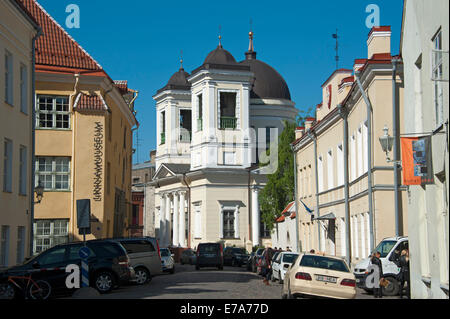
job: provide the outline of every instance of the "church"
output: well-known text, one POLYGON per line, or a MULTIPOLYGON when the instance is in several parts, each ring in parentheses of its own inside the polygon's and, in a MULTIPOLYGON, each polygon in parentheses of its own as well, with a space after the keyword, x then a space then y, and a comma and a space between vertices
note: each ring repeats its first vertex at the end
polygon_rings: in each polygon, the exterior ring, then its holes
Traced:
POLYGON ((155 187, 155 219, 156 235, 162 247, 172 246, 194 248, 201 242, 221 242, 226 246, 244 247, 250 252, 253 246, 270 244, 270 234, 261 221, 259 194, 266 182, 268 174, 275 173, 277 165, 277 143, 279 134, 283 131, 285 121, 294 122, 298 113, 285 80, 275 69, 258 59, 253 44, 253 32, 249 32, 249 47, 244 60, 239 62, 223 47, 219 35, 219 45, 207 55, 202 64, 190 73, 185 71, 181 62, 181 67, 153 97, 156 103, 157 133, 156 171, 151 184, 155 187), (270 147, 270 157, 265 154, 270 147))

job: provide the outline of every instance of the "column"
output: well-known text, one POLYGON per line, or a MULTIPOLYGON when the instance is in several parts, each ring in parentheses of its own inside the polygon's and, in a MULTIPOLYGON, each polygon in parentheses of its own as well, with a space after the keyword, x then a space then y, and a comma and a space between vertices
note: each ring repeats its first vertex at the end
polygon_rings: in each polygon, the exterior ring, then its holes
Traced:
POLYGON ((181 191, 183 192, 180 192, 180 197, 179 218, 179 237, 178 235, 179 245, 182 247, 186 247, 186 233, 185 212, 185 192, 181 191))
POLYGON ((159 242, 162 247, 164 245, 165 235, 165 230, 166 226, 165 222, 166 220, 165 216, 166 208, 166 198, 165 194, 161 194, 160 203, 160 212, 159 216, 160 220, 159 237, 159 242))
POLYGON ((164 246, 167 247, 170 243, 170 219, 171 203, 171 199, 169 194, 167 194, 166 197, 166 202, 165 223, 165 227, 164 246))
POLYGON ((239 213, 239 206, 237 206, 235 207, 234 220, 235 236, 235 239, 239 239, 240 237, 240 230, 239 213))
POLYGON ((260 218, 259 197, 259 190, 257 186, 254 186, 252 192, 252 238, 253 246, 255 246, 259 245, 260 239, 260 218))
POLYGON ((179 233, 178 229, 179 225, 179 199, 178 192, 174 192, 173 195, 174 206, 173 213, 173 232, 172 245, 174 246, 178 246, 179 242, 179 233))

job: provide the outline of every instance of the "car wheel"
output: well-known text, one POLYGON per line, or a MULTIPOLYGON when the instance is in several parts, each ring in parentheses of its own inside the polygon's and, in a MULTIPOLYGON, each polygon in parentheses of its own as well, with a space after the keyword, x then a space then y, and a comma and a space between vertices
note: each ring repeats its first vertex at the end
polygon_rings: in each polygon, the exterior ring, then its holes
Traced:
POLYGON ((135 269, 136 278, 136 282, 138 285, 142 285, 145 284, 150 281, 150 274, 148 270, 142 267, 139 267, 135 269))
POLYGON ((386 280, 390 282, 389 283, 387 287, 382 287, 382 291, 384 296, 395 296, 399 294, 400 290, 400 285, 398 281, 395 278, 391 277, 386 277, 386 280))
POLYGON ((16 290, 11 284, 7 283, 5 284, 1 284, 0 287, 0 300, 12 300, 16 298, 17 297, 17 293, 16 290))
POLYGON ((105 271, 98 273, 95 277, 94 284, 96 289, 102 294, 110 292, 113 288, 114 286, 114 278, 111 272, 105 271))

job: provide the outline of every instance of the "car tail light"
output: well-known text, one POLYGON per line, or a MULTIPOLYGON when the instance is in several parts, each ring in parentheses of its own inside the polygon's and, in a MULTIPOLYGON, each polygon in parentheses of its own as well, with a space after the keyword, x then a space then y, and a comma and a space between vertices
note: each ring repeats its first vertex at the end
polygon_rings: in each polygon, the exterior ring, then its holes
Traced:
POLYGON ((128 256, 119 256, 118 260, 118 264, 122 266, 127 266, 128 268, 129 264, 129 260, 128 256))
POLYGON ((341 281, 341 285, 351 287, 356 287, 356 281, 352 279, 345 279, 341 281))
POLYGON ((298 272, 297 274, 296 272, 295 278, 301 280, 313 281, 312 280, 312 279, 310 275, 310 274, 302 272, 298 272))
POLYGON ((157 246, 158 255, 160 259, 161 262, 161 256, 159 242, 160 241, 156 240, 157 246))

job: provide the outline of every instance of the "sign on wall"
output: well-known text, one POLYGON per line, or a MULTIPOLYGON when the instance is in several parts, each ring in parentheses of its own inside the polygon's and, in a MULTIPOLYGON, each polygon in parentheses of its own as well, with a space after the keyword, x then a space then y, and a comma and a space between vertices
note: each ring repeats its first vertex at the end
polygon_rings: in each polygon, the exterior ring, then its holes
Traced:
POLYGON ((102 201, 102 185, 103 163, 103 136, 104 138, 103 129, 103 124, 100 122, 96 122, 94 132, 94 176, 93 197, 94 201, 102 201))
POLYGON ((403 174, 403 185, 420 185, 433 184, 434 180, 432 163, 431 136, 425 136, 427 137, 401 138, 403 174))

